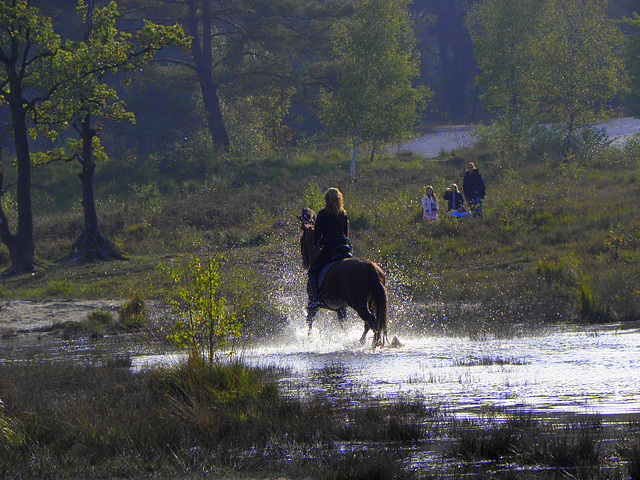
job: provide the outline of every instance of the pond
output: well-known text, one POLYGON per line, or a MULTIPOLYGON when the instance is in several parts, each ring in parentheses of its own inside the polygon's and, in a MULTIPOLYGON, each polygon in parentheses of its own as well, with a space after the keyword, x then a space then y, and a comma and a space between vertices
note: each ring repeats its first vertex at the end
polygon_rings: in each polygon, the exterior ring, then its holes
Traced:
MULTIPOLYGON (((351 311, 342 331, 333 313, 324 311, 318 315, 312 334, 308 336, 304 316, 296 296, 284 302, 289 324, 277 338, 242 348, 238 354, 250 365, 279 367, 289 373, 282 380, 282 388, 293 395, 309 396, 318 394, 349 399, 355 392, 364 392, 390 402, 398 399, 420 398, 430 405, 446 407, 448 411, 463 414, 476 414, 493 407, 524 408, 541 413, 610 414, 640 414, 640 323, 592 326, 578 325, 546 326, 537 329, 517 330, 502 337, 490 334, 467 336, 428 334, 417 330, 405 316, 416 317, 416 308, 392 312, 395 323, 390 326, 390 337, 397 336, 402 346, 371 349, 371 332, 365 346, 358 343, 362 330, 362 322, 351 311), (331 381, 317 381, 322 372, 331 372, 331 381)), ((49 335, 44 333, 14 336, 0 339, 0 362, 65 361, 100 363, 107 358, 130 357, 134 368, 143 368, 158 363, 171 362, 184 355, 165 342, 121 334, 97 339, 65 339, 61 334, 49 335)))
MULTIPOLYGON (((395 325, 390 326, 390 335, 398 338, 402 346, 372 349, 370 333, 366 345, 360 345, 361 323, 351 311, 343 332, 334 315, 324 311, 318 315, 312 334, 308 336, 298 294, 283 302, 289 323, 277 338, 240 349, 239 354, 245 363, 257 366, 278 367, 283 374, 279 381, 282 392, 296 398, 321 398, 344 405, 361 405, 370 397, 384 403, 416 400, 437 411, 446 412, 447 419, 486 419, 488 414, 526 411, 557 426, 566 417, 600 418, 605 431, 598 442, 609 452, 614 452, 628 425, 640 419, 640 324, 587 326, 581 325, 548 326, 535 329, 515 329, 507 335, 486 334, 463 336, 417 333, 414 322, 409 321, 422 306, 405 306, 404 313, 394 310, 395 325)), ((175 362, 185 356, 165 342, 121 334, 95 339, 65 339, 62 335, 30 334, 0 339, 0 363, 23 363, 43 361, 70 361, 100 365, 110 358, 130 358, 134 369, 175 362)), ((463 470, 468 475, 487 471, 513 473, 515 466, 510 464, 469 462, 442 453, 454 439, 438 432, 424 444, 410 442, 402 446, 409 469, 440 478, 459 478, 463 470)), ((372 445, 335 443, 335 449, 367 451, 372 445)), ((608 467, 614 472, 621 466, 618 458, 607 453, 608 467)), ((293 448, 289 455, 303 455, 293 448)))

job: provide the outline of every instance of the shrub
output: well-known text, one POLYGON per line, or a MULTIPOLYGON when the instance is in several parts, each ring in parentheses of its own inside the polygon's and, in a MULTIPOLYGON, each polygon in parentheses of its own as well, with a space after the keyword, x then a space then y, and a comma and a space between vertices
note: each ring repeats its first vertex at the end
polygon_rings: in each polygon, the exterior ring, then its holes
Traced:
POLYGON ((2 472, 2 476, 4 479, 8 464, 14 461, 15 451, 24 444, 24 436, 18 427, 18 423, 4 414, 4 405, 0 399, 0 465, 2 472))
POLYGON ((99 311, 94 311, 87 314, 87 320, 96 322, 102 325, 110 325, 113 321, 113 317, 111 312, 107 310, 97 310, 99 311))
MULTIPOLYGON (((211 363, 222 349, 230 345, 230 341, 239 336, 242 325, 235 313, 228 314, 226 310, 226 298, 220 295, 220 264, 224 258, 218 257, 202 261, 198 258, 192 256, 190 261, 178 268, 173 268, 169 266, 161 266, 171 280, 172 288, 167 292, 168 302, 181 317, 173 326, 173 331, 168 337, 174 344, 188 349, 191 355, 207 357, 211 363)), ((232 348, 229 353, 234 353, 232 348)))
POLYGON ((132 298, 120 307, 119 312, 119 322, 121 326, 127 329, 137 329, 141 328, 145 325, 147 314, 146 302, 142 295, 135 292, 132 298))

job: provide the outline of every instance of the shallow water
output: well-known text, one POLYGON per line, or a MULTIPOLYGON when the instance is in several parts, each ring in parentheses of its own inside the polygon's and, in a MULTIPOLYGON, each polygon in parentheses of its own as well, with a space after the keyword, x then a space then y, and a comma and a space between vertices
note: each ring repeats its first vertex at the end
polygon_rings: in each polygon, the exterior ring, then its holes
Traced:
MULTIPOLYGON (((449 152, 453 150, 472 146, 477 140, 474 135, 473 125, 454 125, 435 128, 415 139, 400 143, 389 149, 393 152, 408 151, 422 155, 428 158, 435 158, 443 152, 449 152)), ((608 120, 595 125, 599 129, 603 129, 615 147, 622 148, 629 139, 640 132, 640 120, 629 117, 608 120)))
MULTIPOLYGON (((277 340, 241 350, 239 354, 248 365, 280 367, 289 373, 280 381, 282 389, 292 395, 305 397, 321 394, 334 399, 346 400, 367 395, 390 401, 401 399, 422 399, 433 407, 440 406, 459 414, 477 414, 493 407, 523 408, 544 414, 574 413, 611 415, 640 414, 640 325, 574 326, 547 327, 538 334, 519 334, 506 339, 482 336, 478 339, 420 334, 413 336, 411 327, 400 331, 390 330, 390 336, 398 335, 402 346, 371 349, 371 332, 364 347, 359 344, 362 323, 350 313, 343 332, 333 314, 322 312, 317 318, 312 335, 308 336, 303 314, 290 314, 290 326, 277 340)), ((98 340, 79 339, 66 341, 59 335, 28 335, 0 339, 0 362, 65 361, 99 364, 110 358, 131 357, 134 368, 138 369, 159 363, 174 362, 182 356, 165 343, 147 342, 126 335, 108 336, 98 340)))
POLYGON ((618 325, 603 326, 596 329, 577 326, 565 326, 545 330, 545 335, 476 340, 448 337, 411 337, 409 333, 399 339, 403 346, 372 349, 369 336, 366 346, 360 346, 358 340, 362 332, 355 321, 345 333, 335 330, 316 331, 308 338, 304 325, 292 330, 286 341, 243 351, 243 358, 252 365, 284 367, 292 373, 283 382, 283 386, 300 395, 322 394, 338 397, 363 392, 391 401, 400 398, 422 398, 431 406, 442 406, 459 413, 478 413, 490 407, 523 408, 541 413, 616 414, 640 413, 640 327, 624 328, 618 325))

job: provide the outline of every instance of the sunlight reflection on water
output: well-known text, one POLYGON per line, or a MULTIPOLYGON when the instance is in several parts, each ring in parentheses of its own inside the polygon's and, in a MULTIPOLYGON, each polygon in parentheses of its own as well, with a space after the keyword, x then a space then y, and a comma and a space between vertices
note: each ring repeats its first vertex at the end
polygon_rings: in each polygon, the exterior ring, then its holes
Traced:
POLYGON ((369 341, 363 348, 357 342, 362 330, 350 327, 344 334, 338 331, 317 331, 308 339, 305 328, 293 330, 285 342, 259 347, 243 352, 243 359, 251 365, 283 367, 290 370, 292 376, 282 383, 291 393, 304 396, 322 393, 331 396, 349 395, 361 390, 390 401, 400 398, 422 398, 432 406, 441 405, 452 411, 472 413, 491 407, 525 408, 541 412, 599 413, 603 414, 640 413, 640 329, 623 330, 612 326, 597 330, 566 326, 553 329, 540 336, 522 336, 517 338, 476 340, 448 337, 401 337, 402 347, 371 350, 369 341), (331 382, 319 382, 317 377, 325 372, 330 372, 331 382))
MULTIPOLYGON (((512 338, 489 338, 473 339, 450 336, 411 335, 410 329, 397 332, 402 347, 371 349, 371 332, 364 347, 359 344, 363 324, 350 315, 343 333, 339 328, 334 316, 327 313, 319 316, 312 335, 308 336, 303 314, 292 315, 291 325, 278 339, 239 351, 240 358, 250 365, 282 368, 288 372, 281 381, 282 391, 301 397, 321 396, 347 402, 369 395, 390 402, 399 399, 420 399, 434 407, 439 406, 462 415, 480 413, 492 407, 523 408, 545 414, 571 413, 612 415, 640 413, 640 329, 638 325, 585 327, 581 326, 546 327, 542 334, 517 335, 512 338)), ((134 370, 153 365, 175 363, 185 357, 166 344, 133 343, 125 336, 107 337, 98 341, 68 341, 53 337, 28 337, 4 339, 0 343, 0 362, 65 361, 99 363, 109 356, 130 356, 134 370)))

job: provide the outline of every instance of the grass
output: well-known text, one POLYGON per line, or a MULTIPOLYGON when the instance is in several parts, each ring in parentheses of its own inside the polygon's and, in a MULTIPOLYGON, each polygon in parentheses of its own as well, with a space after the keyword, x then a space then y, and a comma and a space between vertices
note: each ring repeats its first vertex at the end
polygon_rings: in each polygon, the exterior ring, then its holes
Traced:
MULTIPOLYGON (((440 458, 438 478, 473 474, 481 478, 492 473, 504 478, 541 478, 534 473, 544 472, 543 478, 637 478, 638 429, 629 423, 622 431, 610 432, 600 418, 571 417, 560 420, 543 419, 525 411, 493 411, 478 419, 457 418, 444 410, 431 408, 424 399, 400 400, 390 404, 364 394, 350 401, 312 398, 306 400, 279 395, 276 379, 283 371, 249 368, 237 362, 212 363, 192 358, 184 363, 133 372, 124 360, 107 360, 100 365, 29 362, 26 366, 0 365, 0 396, 3 400, 0 416, 0 462, 4 478, 210 478, 233 472, 234 478, 263 478, 266 472, 272 478, 428 478, 431 466, 416 467, 416 461, 425 455, 440 458)), ((328 375, 336 372, 332 369, 321 374, 328 375)))
MULTIPOLYGON (((357 179, 351 182, 342 162, 328 161, 321 155, 285 155, 262 162, 255 161, 200 179, 201 189, 161 191, 154 179, 127 203, 112 197, 99 207, 102 232, 129 256, 127 261, 65 269, 50 263, 64 255, 79 231, 79 213, 72 209, 55 213, 35 210, 37 254, 42 263, 33 277, 1 280, 0 298, 123 297, 134 289, 151 298, 160 297, 164 284, 154 270, 163 259, 222 253, 227 258, 234 284, 244 283, 240 302, 251 299, 248 311, 276 312, 268 297, 284 268, 295 269, 298 265, 296 216, 304 204, 320 209, 322 190, 334 184, 343 191, 351 222, 352 238, 356 254, 378 261, 389 274, 390 291, 400 285, 417 300, 493 304, 518 312, 524 308, 532 321, 618 322, 640 318, 640 292, 637 287, 640 244, 640 215, 634 201, 640 194, 638 168, 612 160, 610 168, 602 162, 566 164, 546 159, 509 168, 479 150, 468 150, 455 157, 427 160, 417 157, 379 157, 373 164, 362 158, 357 179), (480 168, 488 185, 484 219, 443 220, 429 225, 420 220, 420 200, 425 183, 433 184, 439 196, 450 182, 462 183, 460 164, 473 160, 480 168), (283 169, 296 174, 282 175, 283 169), (247 167, 253 174, 243 176, 247 167)), ((5 253, 0 256, 0 266, 9 266, 5 253)), ((477 312, 488 321, 495 312, 477 312)))

